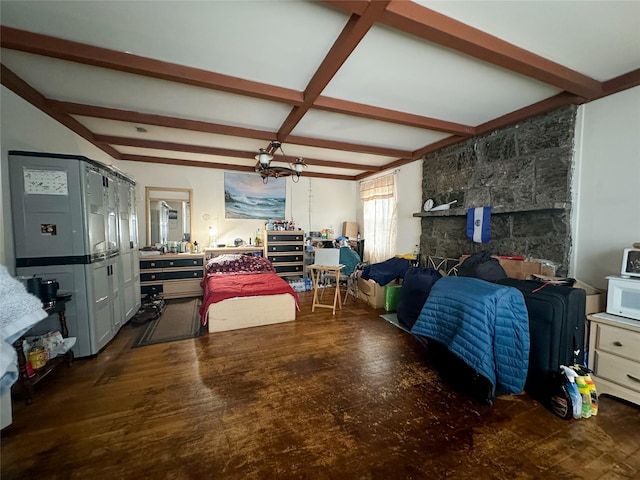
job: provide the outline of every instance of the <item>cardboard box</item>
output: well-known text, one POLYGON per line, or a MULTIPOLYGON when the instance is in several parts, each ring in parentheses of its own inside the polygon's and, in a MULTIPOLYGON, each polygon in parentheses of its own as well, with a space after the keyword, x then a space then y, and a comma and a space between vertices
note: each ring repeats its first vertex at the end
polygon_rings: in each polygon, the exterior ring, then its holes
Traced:
MULTIPOLYGON (((585 314, 589 315, 593 313, 598 313, 606 311, 606 292, 605 292, 594 287, 579 280, 575 280, 573 287, 585 290, 586 294, 585 314)), ((544 281, 546 280, 552 282, 558 280, 564 280, 559 277, 541 275, 537 275, 536 279, 540 281, 544 281)))
MULTIPOLYGON (((385 295, 387 287, 391 289, 399 288, 400 284, 395 281, 385 286, 382 286, 372 280, 365 280, 358 276, 357 282, 358 288, 358 297, 374 308, 385 308, 385 295)), ((392 293, 389 294, 393 297, 392 293)))
POLYGON ((358 228, 358 223, 356 222, 345 222, 347 221, 343 222, 342 235, 349 238, 350 239, 355 239, 357 238, 358 228))
POLYGON ((586 302, 585 311, 586 315, 603 312, 606 311, 606 292, 605 292, 583 282, 577 280, 573 287, 585 289, 586 295, 586 302))
POLYGON ((551 265, 540 262, 536 262, 521 260, 516 260, 498 257, 499 262, 507 274, 507 277, 519 279, 529 279, 533 275, 555 276, 555 268, 551 265))

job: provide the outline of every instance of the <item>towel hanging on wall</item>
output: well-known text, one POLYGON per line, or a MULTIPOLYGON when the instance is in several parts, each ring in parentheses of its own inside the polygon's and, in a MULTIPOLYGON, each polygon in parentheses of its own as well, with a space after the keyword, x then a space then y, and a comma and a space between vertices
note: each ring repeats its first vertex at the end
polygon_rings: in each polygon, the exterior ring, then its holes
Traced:
POLYGON ((467 219, 467 237, 474 242, 479 243, 486 243, 490 241, 490 224, 491 206, 487 207, 468 208, 467 219))

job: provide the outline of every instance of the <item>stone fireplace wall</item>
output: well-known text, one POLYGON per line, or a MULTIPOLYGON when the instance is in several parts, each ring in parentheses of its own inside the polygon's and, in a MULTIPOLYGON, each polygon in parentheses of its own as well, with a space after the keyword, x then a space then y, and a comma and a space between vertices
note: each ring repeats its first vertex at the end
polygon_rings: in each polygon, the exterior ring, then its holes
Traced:
POLYGON ((557 272, 563 275, 567 272, 571 241, 571 179, 573 163, 576 106, 570 106, 526 120, 508 127, 426 155, 423 160, 422 203, 431 197, 436 205, 456 200, 449 211, 416 213, 421 217, 421 239, 420 250, 422 255, 457 258, 461 255, 486 250, 495 255, 523 255, 527 257, 553 261, 558 265, 557 272), (466 217, 468 208, 492 206, 491 240, 485 244, 474 243, 466 237, 466 217))

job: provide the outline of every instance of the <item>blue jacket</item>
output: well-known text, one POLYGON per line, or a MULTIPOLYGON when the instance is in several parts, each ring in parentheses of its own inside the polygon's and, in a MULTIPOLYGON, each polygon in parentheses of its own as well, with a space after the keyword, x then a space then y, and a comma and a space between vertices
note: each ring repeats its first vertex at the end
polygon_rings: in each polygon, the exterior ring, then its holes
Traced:
POLYGON ((472 368, 489 380, 493 387, 493 395, 497 389, 502 393, 518 393, 523 390, 528 370, 529 344, 529 334, 528 315, 523 296, 519 290, 474 278, 464 277, 445 277, 435 283, 411 332, 412 334, 433 339, 443 344, 472 368))

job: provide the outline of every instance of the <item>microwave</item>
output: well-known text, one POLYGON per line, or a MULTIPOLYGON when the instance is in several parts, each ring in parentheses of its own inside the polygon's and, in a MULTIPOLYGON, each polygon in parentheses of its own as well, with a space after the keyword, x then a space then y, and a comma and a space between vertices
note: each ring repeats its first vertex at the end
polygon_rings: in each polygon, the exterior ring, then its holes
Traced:
POLYGON ((636 248, 627 248, 624 249, 622 265, 621 270, 621 276, 626 277, 636 277, 640 279, 640 249, 636 248))
POLYGON ((619 276, 608 276, 607 306, 606 311, 611 314, 634 319, 640 321, 640 278, 631 278, 619 276))

